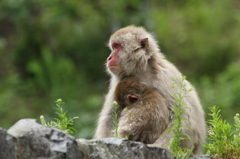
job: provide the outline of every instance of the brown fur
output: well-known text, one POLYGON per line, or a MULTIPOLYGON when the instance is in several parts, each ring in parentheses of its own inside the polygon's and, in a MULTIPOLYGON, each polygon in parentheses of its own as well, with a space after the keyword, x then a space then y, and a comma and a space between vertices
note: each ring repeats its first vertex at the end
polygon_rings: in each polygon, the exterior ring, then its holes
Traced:
POLYGON ((117 85, 116 90, 114 94, 116 102, 117 102, 119 107, 118 111, 120 112, 119 127, 118 132, 120 136, 126 137, 130 140, 142 142, 146 144, 153 144, 165 130, 169 124, 169 112, 165 100, 162 96, 158 91, 147 86, 134 77, 129 77, 124 79, 117 85), (128 97, 128 95, 133 95, 137 97, 136 101, 132 101, 128 97))
MULTIPOLYGON (((172 79, 181 80, 181 75, 178 77, 179 71, 173 64, 168 61, 160 51, 156 42, 152 36, 143 27, 129 26, 116 31, 110 38, 109 43, 110 49, 116 53, 109 56, 117 56, 117 69, 111 71, 108 66, 107 70, 111 76, 111 80, 108 94, 107 95, 100 115, 95 133, 95 138, 101 138, 110 137, 113 129, 113 125, 111 113, 112 113, 112 104, 114 100, 114 92, 117 85, 125 76, 136 76, 140 81, 145 83, 148 87, 155 88, 159 91, 166 101, 167 105, 170 110, 173 107, 175 100, 173 96, 176 91, 170 87, 172 84, 172 79), (116 51, 111 46, 113 42, 118 42, 122 48, 116 51), (147 39, 147 46, 142 49, 141 44, 142 39, 147 39)), ((187 97, 182 100, 190 109, 184 109, 189 115, 190 122, 186 122, 185 126, 191 127, 192 131, 185 127, 182 128, 183 132, 188 134, 195 141, 185 140, 182 142, 182 146, 188 148, 194 147, 193 153, 197 154, 201 153, 201 148, 205 141, 206 135, 206 128, 205 124, 204 113, 196 92, 191 84, 186 80, 186 89, 193 88, 193 91, 189 92, 187 97)), ((157 146, 162 147, 169 143, 174 134, 170 133, 164 133, 152 144, 157 146)))

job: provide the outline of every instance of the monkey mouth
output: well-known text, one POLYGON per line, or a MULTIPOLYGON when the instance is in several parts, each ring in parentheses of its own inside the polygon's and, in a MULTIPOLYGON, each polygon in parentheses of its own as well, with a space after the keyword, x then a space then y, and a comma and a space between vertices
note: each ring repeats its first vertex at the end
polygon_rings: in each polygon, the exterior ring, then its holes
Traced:
POLYGON ((118 69, 118 66, 116 65, 110 65, 108 66, 109 70, 113 71, 118 69))

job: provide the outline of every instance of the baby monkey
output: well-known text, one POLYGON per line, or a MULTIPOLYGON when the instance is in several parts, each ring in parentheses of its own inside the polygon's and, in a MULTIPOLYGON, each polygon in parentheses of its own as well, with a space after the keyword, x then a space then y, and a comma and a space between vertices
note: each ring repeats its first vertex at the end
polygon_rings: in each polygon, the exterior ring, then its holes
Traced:
POLYGON ((129 140, 138 141, 142 142, 146 144, 153 144, 166 129, 168 126, 170 121, 169 112, 166 102, 162 95, 161 95, 157 89, 151 88, 142 82, 141 82, 135 77, 127 77, 120 82, 117 86, 114 95, 115 100, 118 104, 118 110, 120 117, 118 122, 119 126, 118 133, 119 131, 119 136, 127 137, 129 140))

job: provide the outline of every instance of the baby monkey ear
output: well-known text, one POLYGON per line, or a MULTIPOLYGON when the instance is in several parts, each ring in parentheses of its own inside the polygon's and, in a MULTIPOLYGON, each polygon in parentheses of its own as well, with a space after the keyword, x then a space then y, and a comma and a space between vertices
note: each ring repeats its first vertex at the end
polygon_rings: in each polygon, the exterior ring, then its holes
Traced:
POLYGON ((127 94, 127 97, 130 103, 132 104, 138 101, 138 97, 134 95, 129 94, 128 96, 127 94))
POLYGON ((148 48, 148 38, 145 38, 140 40, 141 48, 145 48, 144 49, 148 48))

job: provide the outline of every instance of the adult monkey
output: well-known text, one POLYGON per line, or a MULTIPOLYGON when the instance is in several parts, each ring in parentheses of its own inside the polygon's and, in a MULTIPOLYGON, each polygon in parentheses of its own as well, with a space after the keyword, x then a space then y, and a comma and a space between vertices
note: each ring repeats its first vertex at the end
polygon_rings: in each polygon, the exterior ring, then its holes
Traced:
MULTIPOLYGON (((134 26, 128 26, 117 31, 110 37, 109 46, 112 51, 106 62, 107 69, 111 76, 109 91, 106 97, 98 122, 94 138, 101 138, 110 137, 113 129, 112 112, 112 105, 114 98, 114 92, 117 85, 125 76, 136 76, 141 81, 145 83, 150 87, 155 88, 160 92, 167 102, 167 106, 171 109, 174 105, 175 100, 173 96, 177 91, 169 86, 172 85, 172 79, 181 80, 178 69, 173 64, 166 60, 164 56, 160 51, 158 46, 152 35, 143 28, 134 26)), ((197 154, 201 153, 201 145, 204 144, 206 136, 206 129, 203 109, 198 98, 196 91, 193 89, 193 91, 189 92, 183 101, 189 109, 184 109, 189 115, 189 122, 185 122, 185 126, 189 127, 193 130, 188 130, 190 129, 182 126, 182 132, 187 134, 195 141, 187 140, 182 141, 182 146, 188 148, 194 147, 193 154, 197 154)), ((163 133, 153 144, 157 146, 162 147, 169 143, 174 134, 172 133, 163 133)), ((187 91, 193 86, 187 81, 185 81, 187 91)))

